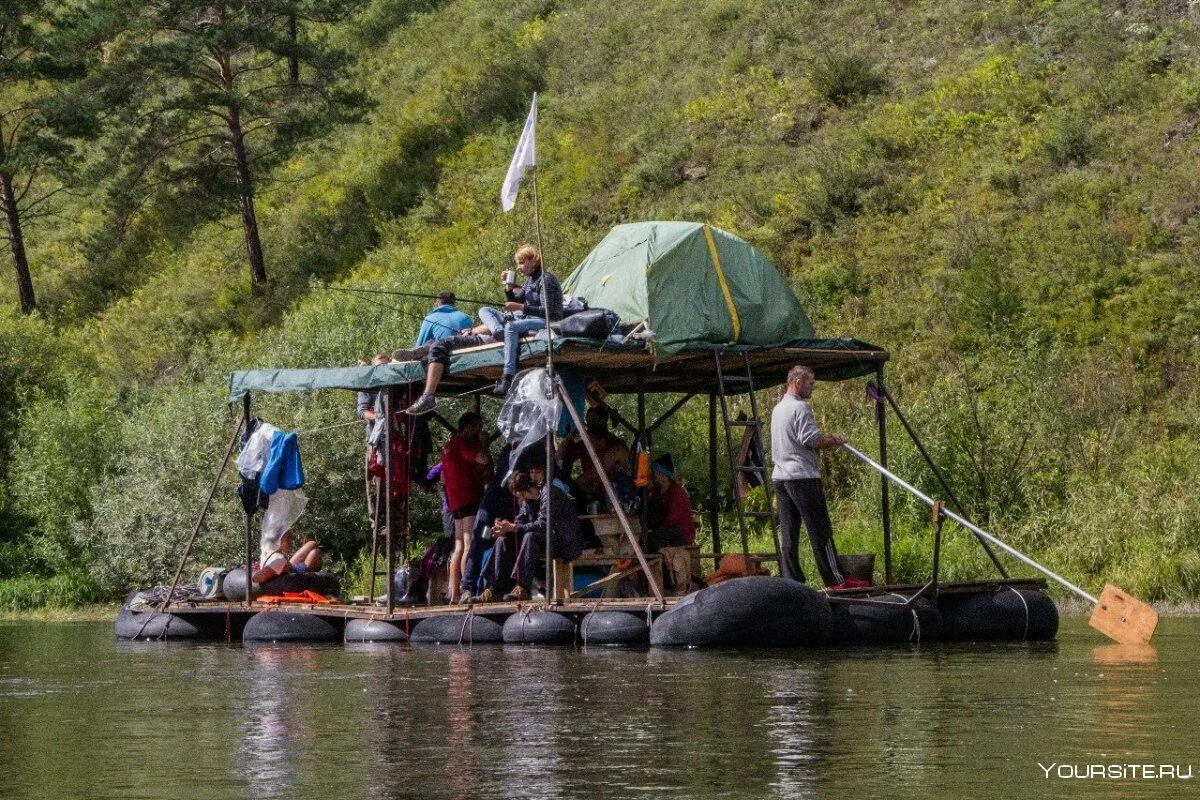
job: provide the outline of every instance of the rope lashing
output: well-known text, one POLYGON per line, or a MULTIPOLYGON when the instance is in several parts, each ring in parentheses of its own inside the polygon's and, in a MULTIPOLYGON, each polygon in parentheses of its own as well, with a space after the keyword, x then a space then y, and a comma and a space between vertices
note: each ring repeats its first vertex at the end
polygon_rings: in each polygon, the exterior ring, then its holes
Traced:
POLYGON ((1022 594, 1014 588, 1010 586, 1007 589, 1015 594, 1021 600, 1025 613, 1024 629, 1021 641, 1027 641, 1030 622, 1030 612, 1028 603, 1022 594))

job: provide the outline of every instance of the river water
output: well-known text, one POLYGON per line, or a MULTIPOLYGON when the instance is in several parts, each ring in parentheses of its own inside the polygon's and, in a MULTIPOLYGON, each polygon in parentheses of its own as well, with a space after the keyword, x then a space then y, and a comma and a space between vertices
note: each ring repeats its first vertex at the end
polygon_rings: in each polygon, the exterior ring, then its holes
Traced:
POLYGON ((1200 618, 1164 619, 1151 651, 1109 645, 1080 619, 1067 618, 1055 643, 735 652, 494 647, 293 646, 117 642, 108 624, 0 624, 0 798, 51 798, 594 798, 823 797, 833 798, 1200 797, 1200 702, 1197 693, 1200 618))

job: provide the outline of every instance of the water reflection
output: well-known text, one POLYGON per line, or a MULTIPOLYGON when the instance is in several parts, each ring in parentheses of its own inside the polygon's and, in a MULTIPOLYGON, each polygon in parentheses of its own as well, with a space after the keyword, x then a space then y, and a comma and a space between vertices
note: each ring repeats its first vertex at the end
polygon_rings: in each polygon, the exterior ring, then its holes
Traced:
POLYGON ((1124 644, 1117 643, 1095 647, 1092 651, 1093 660, 1100 666, 1151 665, 1158 662, 1158 649, 1152 645, 1124 644))
POLYGON ((237 764, 253 795, 264 798, 295 796, 298 785, 297 774, 306 768, 305 745, 312 735, 308 719, 309 696, 315 688, 297 674, 314 665, 317 650, 301 647, 257 645, 246 647, 249 691, 244 709, 235 709, 235 726, 244 732, 237 750, 237 764))
POLYGON ((829 721, 827 717, 827 705, 821 701, 816 672, 812 667, 803 667, 797 664, 772 670, 767 679, 768 697, 772 703, 767 712, 767 726, 775 761, 775 779, 772 785, 778 795, 789 798, 816 797, 816 776, 821 752, 828 749, 829 721), (818 738, 826 740, 823 744, 818 744, 818 738))

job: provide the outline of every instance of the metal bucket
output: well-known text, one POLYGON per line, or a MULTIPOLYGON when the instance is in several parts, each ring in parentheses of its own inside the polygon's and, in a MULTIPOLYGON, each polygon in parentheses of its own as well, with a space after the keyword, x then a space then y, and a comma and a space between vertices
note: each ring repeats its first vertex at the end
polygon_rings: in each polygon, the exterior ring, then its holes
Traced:
POLYGON ((839 555, 837 559, 839 569, 845 578, 854 578, 865 581, 869 584, 873 584, 873 573, 875 554, 871 553, 863 553, 861 554, 849 554, 839 555))

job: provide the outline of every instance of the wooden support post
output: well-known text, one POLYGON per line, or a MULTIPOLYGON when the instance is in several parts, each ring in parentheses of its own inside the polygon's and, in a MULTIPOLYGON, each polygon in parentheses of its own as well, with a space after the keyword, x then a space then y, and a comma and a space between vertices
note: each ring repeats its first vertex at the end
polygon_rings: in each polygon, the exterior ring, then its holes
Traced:
POLYGON ((942 536, 942 530, 944 518, 943 511, 944 505, 942 501, 936 499, 932 510, 934 533, 933 560, 931 582, 931 599, 935 604, 938 598, 940 563, 940 555, 942 536))

